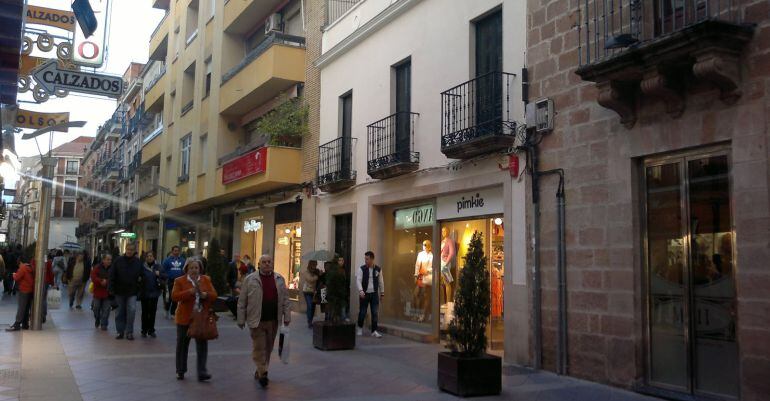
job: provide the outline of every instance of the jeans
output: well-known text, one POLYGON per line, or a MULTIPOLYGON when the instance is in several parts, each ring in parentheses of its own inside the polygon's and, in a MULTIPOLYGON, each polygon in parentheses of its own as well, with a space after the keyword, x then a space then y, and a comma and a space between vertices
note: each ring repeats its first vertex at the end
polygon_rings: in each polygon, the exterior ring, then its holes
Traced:
MULTIPOLYGON (((187 364, 189 345, 191 338, 186 334, 190 325, 177 325, 176 359, 176 372, 179 374, 183 374, 187 372, 187 364)), ((196 340, 197 368, 197 372, 199 376, 207 373, 206 365, 207 359, 207 340, 196 340)))
POLYGON ((313 302, 313 298, 314 294, 312 293, 304 293, 303 292, 306 303, 307 308, 306 312, 308 325, 312 325, 316 307, 314 303, 313 302))
POLYGON ((69 307, 72 308, 75 300, 77 299, 76 306, 81 306, 84 294, 84 290, 85 286, 84 283, 80 282, 71 281, 68 287, 69 297, 69 307))
POLYGON ((136 306, 136 296, 134 295, 129 296, 115 295, 115 299, 117 303, 118 307, 116 315, 116 328, 118 334, 133 334, 133 328, 136 306))
POLYGON ((378 327, 377 323, 378 323, 379 298, 379 294, 375 293, 366 293, 363 299, 359 298, 359 304, 358 327, 363 329, 363 327, 367 312, 367 308, 371 308, 371 328, 372 332, 377 331, 378 327))
POLYGON ((33 293, 18 292, 18 299, 17 312, 15 321, 14 326, 28 328, 29 324, 30 311, 33 295, 33 293))
POLYGON ((95 321, 95 323, 99 323, 101 328, 107 328, 108 326, 109 317, 111 310, 111 301, 107 298, 94 298, 93 301, 93 307, 92 305, 95 321))
POLYGON ((174 281, 169 279, 168 286, 168 302, 165 309, 172 315, 174 315, 176 310, 177 304, 176 302, 171 299, 171 295, 173 291, 173 289, 174 281))
POLYGON ((155 333, 155 323, 158 301, 158 296, 153 298, 143 298, 141 301, 141 305, 142 309, 141 314, 141 333, 148 334, 155 333))
POLYGON ((61 289, 62 287, 62 278, 64 271, 60 269, 56 268, 54 269, 53 269, 55 277, 55 279, 54 283, 55 287, 61 289))

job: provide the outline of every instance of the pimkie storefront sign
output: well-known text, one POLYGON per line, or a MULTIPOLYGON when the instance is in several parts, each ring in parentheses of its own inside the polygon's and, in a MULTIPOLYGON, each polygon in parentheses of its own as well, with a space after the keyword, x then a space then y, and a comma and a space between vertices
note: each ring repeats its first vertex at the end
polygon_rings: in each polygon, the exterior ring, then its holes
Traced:
MULTIPOLYGON (((25 110, 20 108, 17 113, 16 120, 16 127, 23 128, 38 129, 63 123, 69 122, 69 112, 55 113, 48 113, 25 110)), ((55 131, 68 132, 68 127, 63 127, 55 130, 55 131)))
POLYGON ((76 20, 74 13, 70 11, 60 10, 37 6, 27 5, 26 24, 37 24, 51 26, 63 29, 69 31, 74 31, 76 20))
POLYGON ((245 154, 223 165, 222 176, 222 183, 226 185, 244 178, 266 171, 267 157, 267 148, 263 147, 245 154))
POLYGON ((460 218, 499 214, 504 213, 503 202, 503 189, 499 187, 479 189, 440 197, 437 200, 437 218, 440 220, 460 218))

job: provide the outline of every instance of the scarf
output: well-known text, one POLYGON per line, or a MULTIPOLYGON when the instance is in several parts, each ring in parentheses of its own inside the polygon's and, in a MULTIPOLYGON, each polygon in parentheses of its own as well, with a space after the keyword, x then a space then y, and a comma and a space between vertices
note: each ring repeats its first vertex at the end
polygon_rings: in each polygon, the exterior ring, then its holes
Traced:
POLYGON ((202 310, 202 306, 200 300, 200 288, 199 290, 200 275, 197 276, 199 277, 195 280, 192 279, 190 275, 186 275, 189 282, 193 285, 196 290, 195 295, 195 300, 194 309, 198 311, 202 310))

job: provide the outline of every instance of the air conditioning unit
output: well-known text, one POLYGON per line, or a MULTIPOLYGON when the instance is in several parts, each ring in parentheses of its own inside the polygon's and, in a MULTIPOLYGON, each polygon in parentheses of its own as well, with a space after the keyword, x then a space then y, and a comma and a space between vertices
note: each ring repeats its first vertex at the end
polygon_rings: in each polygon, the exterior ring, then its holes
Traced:
POLYGON ((274 13, 266 20, 265 25, 265 33, 268 34, 272 32, 282 32, 281 25, 281 15, 277 13, 274 13))

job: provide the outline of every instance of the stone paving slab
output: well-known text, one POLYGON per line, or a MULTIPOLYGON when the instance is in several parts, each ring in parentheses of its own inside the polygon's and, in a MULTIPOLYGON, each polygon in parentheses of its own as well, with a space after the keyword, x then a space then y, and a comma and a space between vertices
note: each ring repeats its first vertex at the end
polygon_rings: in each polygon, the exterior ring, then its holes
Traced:
MULTIPOLYGON (((0 333, 0 400, 101 401, 183 401, 233 399, 284 401, 304 400, 433 401, 457 400, 454 396, 438 391, 436 384, 437 353, 443 350, 439 345, 418 343, 391 336, 378 340, 367 336, 357 338, 357 349, 350 351, 323 352, 312 348, 311 332, 301 324, 304 318, 297 313, 292 327, 290 364, 282 364, 274 352, 270 370, 271 383, 268 389, 261 389, 253 379, 254 366, 250 356, 251 342, 247 331, 238 329, 230 315, 223 315, 219 321, 220 338, 209 343, 208 369, 214 376, 210 384, 195 381, 195 346, 190 347, 188 378, 182 382, 175 379, 174 355, 176 327, 159 312, 156 326, 158 339, 139 337, 139 312, 135 324, 135 341, 115 340, 113 315, 107 332, 95 329, 87 298, 83 310, 51 310, 43 332, 0 333)), ((596 401, 651 401, 656 399, 601 385, 523 368, 505 366, 503 381, 503 394, 498 397, 484 397, 479 399, 513 399, 525 401, 587 400, 596 401)), ((12 320, 15 298, 0 300, 0 319, 12 320)))

